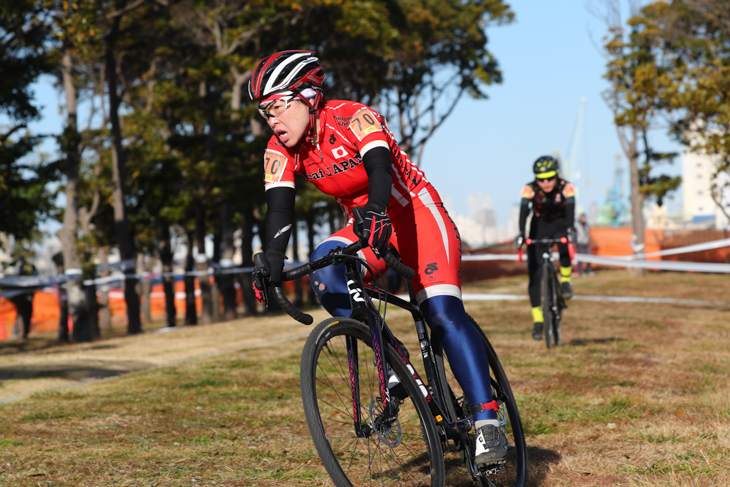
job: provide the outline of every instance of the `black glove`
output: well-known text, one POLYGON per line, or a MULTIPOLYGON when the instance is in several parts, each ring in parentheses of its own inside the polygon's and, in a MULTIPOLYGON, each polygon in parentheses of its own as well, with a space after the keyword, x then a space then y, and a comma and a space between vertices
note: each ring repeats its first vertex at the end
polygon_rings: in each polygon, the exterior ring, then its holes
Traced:
POLYGON ((281 286, 284 263, 286 257, 282 252, 270 250, 266 252, 266 258, 269 264, 269 281, 271 285, 277 287, 281 286))
POLYGON ((523 234, 517 235, 514 240, 514 242, 515 248, 520 249, 523 244, 525 240, 524 235, 523 234))
POLYGON ((380 210, 366 204, 363 209, 364 211, 364 221, 361 228, 356 225, 354 229, 357 236, 366 241, 369 246, 381 249, 387 247, 392 233, 392 225, 390 219, 385 210, 380 210))

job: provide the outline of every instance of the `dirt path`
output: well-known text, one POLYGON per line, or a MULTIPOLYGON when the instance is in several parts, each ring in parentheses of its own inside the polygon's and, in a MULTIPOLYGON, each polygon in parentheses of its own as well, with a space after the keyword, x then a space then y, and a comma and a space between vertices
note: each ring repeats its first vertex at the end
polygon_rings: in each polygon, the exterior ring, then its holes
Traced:
MULTIPOLYGON (((56 390, 85 384, 126 373, 170 365, 197 358, 268 345, 279 341, 300 338, 308 335, 311 329, 279 315, 265 318, 245 319, 205 326, 191 326, 160 330, 136 336, 112 338, 88 344, 66 345, 30 352, 0 355, 0 403, 16 401, 34 393, 49 390, 56 390)), ((312 313, 316 323, 328 317, 325 311, 317 310, 312 313)))

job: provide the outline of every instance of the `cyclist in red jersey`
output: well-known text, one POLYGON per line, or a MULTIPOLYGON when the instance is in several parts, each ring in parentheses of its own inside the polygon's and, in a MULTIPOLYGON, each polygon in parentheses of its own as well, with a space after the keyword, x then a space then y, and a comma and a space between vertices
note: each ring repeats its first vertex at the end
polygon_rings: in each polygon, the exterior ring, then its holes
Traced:
MULTIPOLYGON (((419 304, 436 340, 440 340, 456 377, 471 404, 482 410, 474 416, 477 431, 476 458, 477 464, 492 465, 505 463, 507 443, 493 407, 487 357, 476 329, 469 323, 461 298, 460 276, 461 244, 457 228, 447 213, 437 192, 398 144, 383 118, 370 107, 353 101, 326 101, 321 90, 325 72, 312 51, 284 51, 263 59, 256 68, 249 83, 249 93, 274 133, 268 144, 264 159, 267 212, 265 245, 272 283, 280 283, 286 250, 293 223, 295 174, 300 174, 322 191, 336 199, 348 217, 348 225, 324 241, 313 253, 312 260, 327 254, 330 249, 364 239, 371 245, 360 253, 371 265, 383 272, 386 266, 371 249, 395 246, 405 264, 417 271, 412 283, 419 304), (353 228, 352 208, 363 206, 365 221, 362 228, 353 228)), ((350 316, 350 304, 343 265, 318 270, 310 275, 310 281, 322 305, 334 316, 350 316)))

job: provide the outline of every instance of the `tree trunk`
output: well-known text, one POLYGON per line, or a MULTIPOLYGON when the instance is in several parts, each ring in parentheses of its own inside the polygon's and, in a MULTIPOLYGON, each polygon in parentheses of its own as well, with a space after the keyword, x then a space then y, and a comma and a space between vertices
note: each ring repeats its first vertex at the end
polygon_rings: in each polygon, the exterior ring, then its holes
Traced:
MULTIPOLYGON (((99 289, 100 324, 100 328, 107 331, 111 329, 111 312, 109 308, 108 284, 102 284, 99 289)), ((108 247, 104 246, 100 247, 98 252, 100 264, 104 265, 108 264, 108 247)), ((105 277, 109 276, 110 272, 109 270, 105 270, 100 273, 100 277, 105 277)))
MULTIPOLYGON (((230 206, 224 203, 221 207, 221 222, 222 230, 221 234, 222 240, 222 258, 220 262, 221 270, 225 271, 234 267, 233 258, 235 250, 234 243, 232 218, 230 206)), ((221 274, 219 276, 221 292, 223 296, 224 318, 227 321, 233 320, 237 318, 236 305, 236 292, 234 284, 234 274, 221 274)))
POLYGON ((16 308, 16 320, 14 328, 14 334, 17 338, 22 336, 23 339, 27 339, 31 328, 31 320, 33 312, 33 304, 34 292, 11 297, 9 300, 16 308))
POLYGON ((213 265, 211 266, 215 269, 213 282, 211 286, 212 314, 212 322, 216 323, 221 321, 221 281, 220 283, 221 274, 217 272, 220 268, 221 252, 221 232, 219 228, 213 235, 213 255, 211 261, 213 265))
POLYGON ((58 287, 59 307, 60 311, 59 316, 59 341, 64 342, 68 342, 70 339, 70 335, 68 325, 69 314, 68 313, 68 301, 65 286, 65 284, 59 284, 58 287))
MULTIPOLYGON (((252 242, 254 235, 254 229, 255 219, 252 207, 246 207, 243 212, 243 224, 241 238, 241 245, 242 267, 253 267, 253 255, 252 242)), ((245 315, 254 316, 257 314, 257 303, 252 285, 251 272, 245 272, 239 275, 245 315)))
POLYGON ((185 282, 186 301, 186 306, 185 325, 197 325, 197 316, 195 292, 195 277, 186 274, 195 269, 195 262, 193 254, 194 238, 194 233, 189 230, 186 231, 187 239, 187 245, 186 264, 185 269, 186 273, 184 278, 185 282))
POLYGON ((93 338, 97 339, 101 337, 101 333, 99 325, 99 305, 97 299, 97 285, 93 283, 83 287, 89 311, 89 318, 90 326, 93 338))
POLYGON ((151 305, 150 301, 151 297, 152 282, 150 274, 152 270, 152 257, 148 255, 143 255, 143 269, 146 275, 141 281, 142 297, 143 298, 142 305, 142 313, 144 322, 148 324, 152 322, 151 311, 151 305))
POLYGON ((66 196, 66 206, 64 214, 63 227, 56 233, 62 245, 65 273, 69 279, 66 283, 66 288, 68 300, 68 309, 74 324, 73 334, 74 341, 93 341, 93 333, 90 322, 88 305, 82 282, 82 273, 76 247, 76 238, 78 230, 78 202, 77 191, 79 168, 79 157, 78 150, 80 137, 77 128, 77 97, 75 84, 73 78, 73 60, 71 52, 71 46, 65 45, 62 61, 62 80, 66 97, 67 115, 62 145, 65 155, 66 196))
MULTIPOLYGON (((117 80, 118 75, 115 51, 115 44, 118 33, 121 15, 112 19, 112 25, 105 44, 105 67, 108 86, 109 107, 112 141, 113 189, 113 198, 115 229, 122 261, 134 259, 133 243, 129 232, 127 215, 124 200, 124 173, 126 162, 126 153, 123 146, 119 115, 120 98, 118 93, 117 80)), ((137 334, 143 332, 140 315, 140 307, 139 296, 136 289, 137 280, 133 276, 135 272, 134 266, 129 266, 125 269, 124 292, 128 318, 127 334, 137 334)))
MULTIPOLYGON (((206 234, 205 227, 206 226, 205 217, 206 210, 202 202, 199 201, 196 208, 196 225, 195 234, 197 251, 196 262, 196 270, 207 272, 209 268, 208 260, 205 251, 205 238, 206 234)), ((198 276, 202 305, 200 322, 203 324, 212 324, 212 297, 210 280, 208 274, 204 274, 198 276)))
MULTIPOLYGON (((635 254, 645 252, 644 231, 644 225, 642 208, 643 204, 643 197, 640 192, 640 179, 638 163, 639 155, 637 150, 638 128, 632 127, 633 135, 632 141, 629 145, 630 150, 628 155, 630 172, 630 183, 631 191, 630 198, 632 218, 632 228, 633 232, 632 245, 635 254)), ((638 268, 630 268, 630 272, 635 275, 642 275, 645 273, 644 269, 638 268)))
POLYGON ((175 291, 174 284, 174 276, 171 275, 173 271, 173 256, 171 244, 171 238, 169 226, 166 221, 158 221, 158 246, 159 254, 162 266, 162 280, 165 297, 165 323, 167 327, 172 327, 176 326, 175 291))
POLYGON ((327 213, 328 217, 328 222, 330 229, 330 233, 331 235, 335 233, 338 229, 336 227, 336 212, 334 209, 330 209, 327 213))

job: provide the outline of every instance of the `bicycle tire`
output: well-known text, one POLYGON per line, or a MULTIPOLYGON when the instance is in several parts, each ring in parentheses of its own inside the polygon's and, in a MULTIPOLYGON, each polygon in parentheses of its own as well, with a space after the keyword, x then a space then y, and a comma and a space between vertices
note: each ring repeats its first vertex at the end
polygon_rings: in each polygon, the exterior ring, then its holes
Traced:
POLYGON ((553 308, 553 292, 552 288, 553 282, 553 276, 550 270, 554 271, 551 263, 546 263, 543 273, 543 307, 544 329, 546 345, 549 350, 553 347, 553 321, 554 317, 553 308))
MULTIPOLYGON (((485 487, 526 487, 528 483, 528 467, 527 448, 523 428, 515 399, 505 372, 494 349, 482 329, 471 316, 466 315, 481 337, 489 363, 493 397, 500 405, 498 416, 502 420, 506 420, 504 427, 509 446, 507 462, 501 471, 485 476, 478 477, 478 483, 485 487)), ((452 373, 447 371, 449 395, 453 398, 459 398, 460 404, 457 404, 457 415, 459 419, 463 419, 471 415, 470 407, 452 373)), ((473 434, 469 434, 470 442, 469 448, 473 448, 473 434)))
POLYGON ((427 403, 415 381, 403 362, 388 344, 384 348, 386 360, 401 382, 407 395, 400 407, 397 418, 387 431, 375 432, 380 393, 377 369, 373 364, 373 353, 369 328, 356 320, 335 317, 321 322, 310 335, 303 350, 300 370, 302 398, 306 418, 313 441, 322 462, 335 485, 339 487, 367 485, 410 485, 440 487, 445 485, 445 470, 440 438, 427 403), (355 432, 353 408, 350 385, 350 364, 346 344, 348 338, 353 339, 357 346, 358 367, 353 366, 360 389, 360 408, 361 422, 372 428, 368 437, 358 437, 355 432), (395 436, 399 442, 396 446, 395 436))

